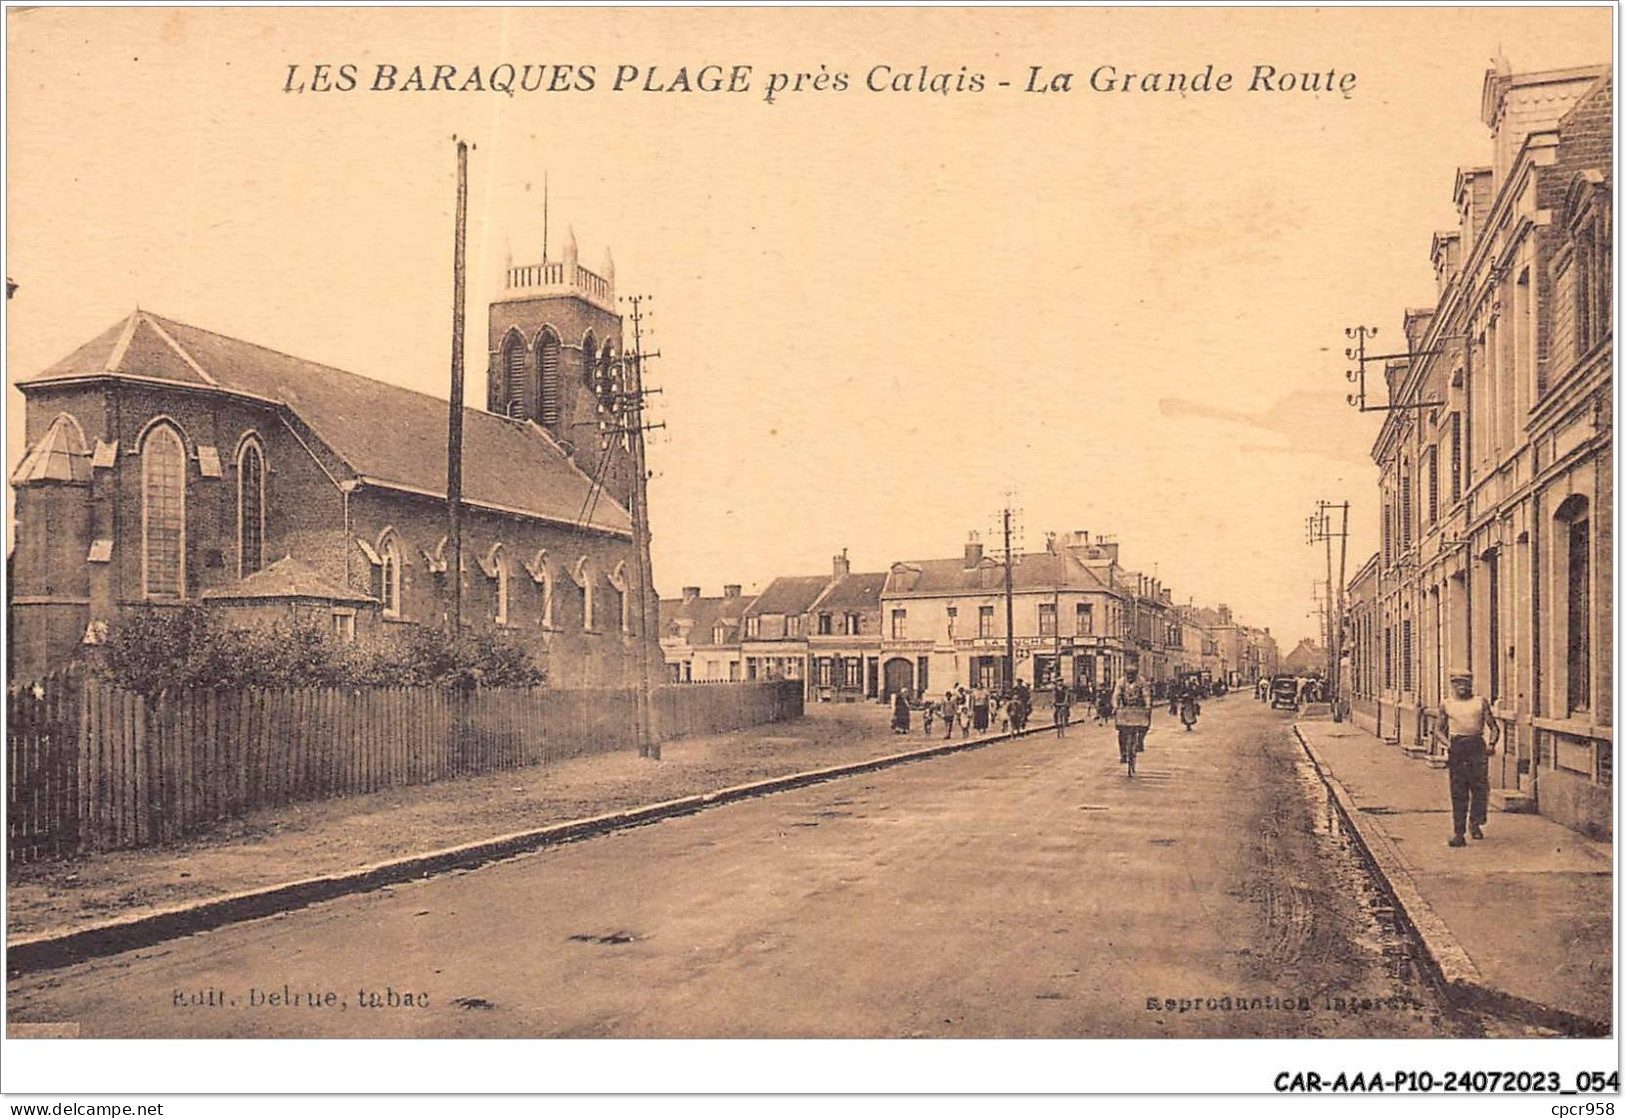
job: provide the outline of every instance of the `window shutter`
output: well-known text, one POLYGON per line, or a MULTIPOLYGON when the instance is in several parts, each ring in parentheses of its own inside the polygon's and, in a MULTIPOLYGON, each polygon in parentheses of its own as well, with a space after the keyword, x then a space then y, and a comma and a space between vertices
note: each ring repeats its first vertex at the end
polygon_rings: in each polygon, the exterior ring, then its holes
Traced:
POLYGON ((539 350, 539 421, 545 426, 554 426, 560 421, 560 343, 551 333, 544 333, 539 350))
POLYGON ((1462 494, 1462 420, 1460 411, 1451 413, 1450 430, 1450 501, 1454 503, 1460 501, 1462 494))
POLYGON ((503 390, 502 413, 517 418, 524 418, 526 414, 523 399, 523 383, 525 360, 524 348, 516 338, 510 337, 503 354, 503 390))
POLYGON ((1402 550, 1409 550, 1412 541, 1413 507, 1412 492, 1413 486, 1408 465, 1401 476, 1401 540, 1400 545, 1402 550))

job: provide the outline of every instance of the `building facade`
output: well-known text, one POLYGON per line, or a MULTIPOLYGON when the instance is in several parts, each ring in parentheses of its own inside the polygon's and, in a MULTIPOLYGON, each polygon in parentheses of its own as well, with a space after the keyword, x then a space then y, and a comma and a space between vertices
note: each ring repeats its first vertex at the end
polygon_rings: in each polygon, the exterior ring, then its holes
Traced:
POLYGON ((736 682, 744 679, 740 640, 743 612, 752 600, 743 596, 739 584, 728 584, 721 597, 702 597, 698 586, 683 587, 680 599, 660 601, 660 641, 669 683, 736 682))
POLYGON ((746 680, 784 679, 801 681, 805 687, 808 678, 809 660, 808 626, 810 609, 832 580, 828 576, 782 576, 773 580, 743 611, 741 650, 746 680))
POLYGON ((1007 683, 1007 617, 1013 621, 1015 652, 1014 677, 1034 687, 1049 686, 1058 675, 1074 687, 1109 687, 1126 662, 1139 659, 1139 647, 1131 636, 1128 593, 1114 589, 1099 575, 1106 556, 1097 554, 1093 569, 1087 561, 1091 546, 1082 532, 1067 540, 1053 538, 1047 551, 1016 555, 1007 607, 1004 562, 987 556, 974 533, 962 558, 897 563, 891 568, 882 594, 881 685, 886 696, 908 687, 917 693, 935 694, 956 686, 999 688, 1007 683))
POLYGON ((129 609, 202 603, 247 623, 267 616, 267 598, 298 603, 304 617, 317 609, 343 638, 386 636, 401 626, 447 624, 452 577, 461 579, 464 626, 504 630, 529 648, 560 687, 629 685, 639 655, 658 656, 654 641, 638 634, 631 524, 625 505, 631 466, 627 445, 606 428, 599 438, 571 439, 577 415, 609 416, 614 401, 600 390, 602 342, 619 351, 620 326, 606 281, 573 266, 546 266, 537 283, 513 284, 491 309, 494 362, 512 336, 525 335, 528 355, 551 352, 554 335, 579 345, 548 380, 493 377, 492 410, 464 412, 462 571, 448 572, 445 488, 448 402, 138 310, 19 387, 26 397, 26 454, 11 479, 16 497, 16 542, 8 585, 12 678, 27 678, 63 665, 129 609), (590 362, 578 330, 596 340, 590 362))
POLYGON ((1433 238, 1436 302, 1405 314, 1407 353, 1385 369, 1391 402, 1404 407, 1388 413, 1372 453, 1381 476, 1382 538, 1378 555, 1355 574, 1345 626, 1353 639, 1349 667, 1356 715, 1404 745, 1427 745, 1451 669, 1470 669, 1508 732, 1491 770, 1500 797, 1531 797, 1542 813, 1589 833, 1611 833, 1612 417, 1612 74, 1608 65, 1527 73, 1500 64, 1484 78, 1480 109, 1491 136, 1491 161, 1459 171, 1454 193, 1460 223, 1433 238))
POLYGON ((809 664, 807 697, 822 701, 852 701, 881 698, 880 665, 882 612, 881 597, 887 577, 887 572, 852 573, 845 552, 834 558, 833 578, 809 609, 807 633, 809 664))

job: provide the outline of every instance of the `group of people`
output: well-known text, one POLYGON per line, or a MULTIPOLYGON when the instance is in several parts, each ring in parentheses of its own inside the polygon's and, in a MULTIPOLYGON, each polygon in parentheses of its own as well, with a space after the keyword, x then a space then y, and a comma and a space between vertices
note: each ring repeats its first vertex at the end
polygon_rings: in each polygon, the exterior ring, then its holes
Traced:
POLYGON ((911 734, 913 712, 921 712, 923 733, 930 734, 939 720, 945 730, 944 739, 951 739, 957 726, 963 736, 988 733, 997 725, 1002 732, 1024 732, 1032 711, 1032 691, 1024 681, 1017 681, 1013 688, 996 692, 981 684, 968 688, 963 685, 945 691, 939 700, 917 700, 910 689, 903 689, 893 695, 892 731, 896 734, 911 734))
MULTIPOLYGON (((1308 703, 1315 703, 1327 701, 1329 697, 1329 686, 1327 681, 1319 675, 1293 677, 1293 702, 1300 707, 1308 703)), ((1261 676, 1254 685, 1255 697, 1260 701, 1271 702, 1272 676, 1261 676)))
MULTIPOLYGON (((929 735, 939 720, 944 728, 944 740, 951 740, 957 726, 964 737, 991 732, 996 723, 1002 732, 1025 732, 1032 712, 1032 689, 1020 679, 1011 688, 995 691, 981 684, 967 689, 963 684, 944 692, 940 700, 916 700, 910 688, 894 692, 891 727, 894 734, 911 734, 914 711, 921 711, 924 732, 929 735)), ((1165 693, 1140 676, 1137 666, 1130 664, 1111 689, 1080 688, 1075 691, 1058 677, 1052 685, 1052 715, 1057 736, 1065 736, 1075 703, 1092 706, 1096 724, 1113 723, 1118 731, 1120 763, 1128 763, 1131 754, 1142 753, 1153 710, 1165 693)), ((1201 710, 1193 688, 1176 688, 1166 693, 1172 695, 1170 712, 1179 715, 1189 731, 1201 710)))

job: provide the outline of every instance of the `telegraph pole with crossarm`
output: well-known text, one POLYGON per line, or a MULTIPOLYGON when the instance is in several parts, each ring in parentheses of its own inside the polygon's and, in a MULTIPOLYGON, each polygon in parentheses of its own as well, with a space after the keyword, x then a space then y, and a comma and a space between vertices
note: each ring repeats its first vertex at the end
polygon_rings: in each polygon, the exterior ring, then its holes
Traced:
POLYGON ((644 362, 659 355, 643 351, 643 305, 651 297, 636 294, 623 299, 630 304, 634 346, 622 359, 623 378, 617 398, 620 432, 627 437, 632 460, 631 513, 634 538, 634 573, 637 589, 638 687, 636 697, 637 719, 636 733, 639 756, 658 761, 661 756, 656 700, 650 660, 656 643, 651 640, 651 624, 658 615, 658 601, 653 598, 648 511, 648 472, 644 436, 647 431, 665 427, 664 423, 646 424, 642 414, 647 397, 660 391, 644 387, 644 362))
POLYGON ((1317 503, 1316 512, 1307 519, 1307 541, 1310 545, 1324 541, 1326 545, 1327 589, 1325 606, 1328 667, 1328 682, 1335 715, 1341 698, 1341 655, 1344 583, 1346 572, 1349 507, 1347 500, 1338 504, 1322 500, 1317 503), (1332 543, 1333 538, 1341 541, 1341 554, 1338 577, 1334 584, 1332 577, 1332 543), (1341 509, 1341 528, 1335 532, 1332 528, 1331 511, 1341 509))

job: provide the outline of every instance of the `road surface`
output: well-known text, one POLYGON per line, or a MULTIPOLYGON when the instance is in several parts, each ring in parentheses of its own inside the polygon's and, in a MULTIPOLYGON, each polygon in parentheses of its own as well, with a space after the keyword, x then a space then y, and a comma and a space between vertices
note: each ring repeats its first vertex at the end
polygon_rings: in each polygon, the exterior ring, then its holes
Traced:
POLYGON ((1133 782, 1119 765, 1109 728, 1077 726, 1062 740, 1049 733, 714 809, 410 885, 395 887, 11 982, 11 1021, 74 1023, 83 1036, 988 1037, 1436 1036, 1463 1028, 1439 1009, 1373 913, 1369 886, 1334 831, 1287 720, 1241 694, 1208 704, 1195 732, 1160 714, 1133 782))

